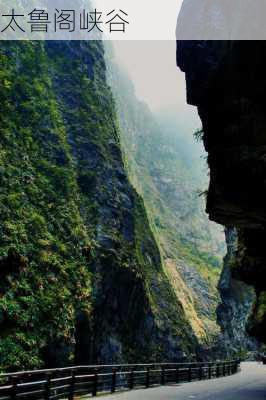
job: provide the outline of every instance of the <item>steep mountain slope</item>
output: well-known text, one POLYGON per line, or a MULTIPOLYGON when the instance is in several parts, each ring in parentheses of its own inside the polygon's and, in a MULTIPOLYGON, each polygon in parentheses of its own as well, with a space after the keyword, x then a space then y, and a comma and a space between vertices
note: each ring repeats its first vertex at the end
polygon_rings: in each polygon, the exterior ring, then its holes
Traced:
POLYGON ((195 157, 195 150, 178 130, 177 121, 161 118, 157 121, 146 105, 138 100, 134 92, 134 88, 125 72, 118 68, 112 57, 113 52, 109 51, 109 80, 116 97, 121 129, 124 156, 130 178, 137 191, 143 197, 151 225, 161 252, 164 268, 175 292, 177 298, 181 301, 188 319, 194 332, 202 344, 210 344, 213 338, 218 332, 215 311, 219 301, 218 293, 216 288, 221 268, 224 251, 224 238, 223 229, 210 222, 204 210, 205 204, 203 197, 198 194, 198 189, 204 189, 207 184, 207 180, 200 171, 203 167, 203 161, 195 157))
POLYGON ((0 90, 1 94, 0 157, 0 278, 0 368, 5 370, 95 362, 129 362, 179 360, 186 354, 194 353, 197 343, 180 302, 177 298, 162 267, 160 254, 148 222, 143 202, 128 181, 122 159, 113 98, 106 83, 104 54, 101 42, 4 42, 0 47, 0 90))

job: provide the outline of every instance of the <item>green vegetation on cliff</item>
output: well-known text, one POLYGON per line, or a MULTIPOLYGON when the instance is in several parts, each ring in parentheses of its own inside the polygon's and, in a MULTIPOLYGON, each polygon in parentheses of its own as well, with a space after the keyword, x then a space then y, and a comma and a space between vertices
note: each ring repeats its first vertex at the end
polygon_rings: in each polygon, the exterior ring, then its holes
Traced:
POLYGON ((73 321, 76 308, 83 308, 90 312, 90 274, 81 249, 91 245, 79 211, 79 198, 75 173, 72 164, 64 126, 49 76, 49 62, 43 45, 36 43, 25 43, 18 45, 14 43, 2 43, 0 57, 1 112, 0 141, 0 178, 1 182, 0 203, 1 234, 0 239, 1 267, 0 271, 1 279, 0 317, 1 331, 0 351, 1 357, 1 366, 15 369, 40 366, 40 353, 50 340, 70 346, 73 335, 73 321))
POLYGON ((161 256, 151 231, 142 200, 129 183, 122 159, 117 118, 111 91, 106 83, 104 54, 101 42, 2 42, 0 46, 0 91, 1 97, 0 120, 0 278, 0 370, 16 370, 76 363, 180 360, 186 354, 195 353, 197 341, 186 319, 182 304, 176 296, 161 263, 161 256))
POLYGON ((151 226, 160 250, 165 271, 176 295, 185 310, 185 314, 199 340, 209 344, 218 330, 216 323, 216 310, 219 300, 217 285, 222 265, 222 259, 225 248, 224 237, 222 228, 209 221, 205 209, 205 199, 199 195, 199 191, 206 187, 207 181, 203 171, 203 162, 200 158, 200 150, 196 149, 184 136, 174 118, 162 116, 156 119, 147 106, 136 98, 133 85, 126 74, 114 61, 109 50, 109 82, 115 94, 120 121, 121 131, 121 140, 124 152, 124 157, 130 179, 137 191, 143 198, 151 226))

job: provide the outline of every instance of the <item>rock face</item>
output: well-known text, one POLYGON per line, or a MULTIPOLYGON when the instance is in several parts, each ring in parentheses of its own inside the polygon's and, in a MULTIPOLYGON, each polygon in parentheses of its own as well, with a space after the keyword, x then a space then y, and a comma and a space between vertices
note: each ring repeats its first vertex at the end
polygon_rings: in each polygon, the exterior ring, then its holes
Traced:
POLYGON ((256 299, 255 291, 253 287, 237 280, 232 277, 232 267, 235 263, 238 241, 236 229, 232 228, 225 229, 228 252, 224 260, 224 265, 218 288, 220 292, 222 302, 217 309, 217 320, 222 329, 222 333, 219 339, 219 349, 223 349, 219 356, 224 358, 224 352, 226 352, 228 357, 232 357, 232 355, 244 355, 248 352, 257 351, 259 346, 257 340, 249 335, 246 330, 246 326, 256 299))
POLYGON ((143 202, 128 180, 121 153, 115 109, 111 91, 106 82, 103 44, 99 42, 1 42, 0 49, 1 134, 0 139, 0 278, 0 370, 14 370, 67 365, 77 363, 139 362, 181 360, 184 354, 195 353, 197 341, 185 317, 183 307, 177 299, 162 267, 160 254, 149 225, 143 202))
POLYGON ((217 0, 184 0, 178 19, 176 33, 177 40, 265 40, 266 36, 264 16, 266 11, 266 6, 263 1, 241 0, 236 0, 232 1, 228 0, 221 1, 217 0))
POLYGON ((266 140, 265 93, 266 83, 264 65, 266 50, 265 42, 187 41, 177 43, 177 62, 180 68, 186 73, 187 89, 187 98, 189 103, 197 106, 203 125, 203 140, 208 156, 208 161, 210 169, 210 182, 207 201, 207 211, 211 219, 223 225, 236 227, 238 234, 238 242, 235 260, 231 267, 232 276, 254 287, 256 292, 256 302, 248 327, 249 331, 259 339, 265 341, 266 306, 265 275, 266 261, 265 233, 266 209, 266 178, 266 140))

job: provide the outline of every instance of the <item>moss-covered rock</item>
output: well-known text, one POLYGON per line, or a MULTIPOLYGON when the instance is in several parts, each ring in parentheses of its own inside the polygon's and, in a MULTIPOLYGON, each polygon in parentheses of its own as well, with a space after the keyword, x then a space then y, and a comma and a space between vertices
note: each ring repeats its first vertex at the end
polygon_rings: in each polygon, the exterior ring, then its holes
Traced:
POLYGON ((143 203, 128 181, 122 159, 114 103, 110 89, 106 83, 104 54, 101 42, 2 42, 0 46, 0 91, 1 95, 0 126, 0 277, 0 369, 13 370, 93 362, 171 360, 180 359, 184 353, 194 352, 197 342, 163 270, 159 252, 150 229, 143 203))

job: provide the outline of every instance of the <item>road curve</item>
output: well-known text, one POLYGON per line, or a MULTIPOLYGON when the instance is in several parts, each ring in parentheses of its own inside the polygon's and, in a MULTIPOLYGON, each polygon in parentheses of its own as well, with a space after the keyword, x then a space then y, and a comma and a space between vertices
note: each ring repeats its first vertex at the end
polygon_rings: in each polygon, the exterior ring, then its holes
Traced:
POLYGON ((266 400, 266 365, 259 364, 255 362, 246 362, 241 364, 241 371, 234 375, 221 378, 197 382, 188 383, 177 385, 166 386, 154 388, 138 390, 105 396, 101 397, 105 400, 192 400, 266 400))

